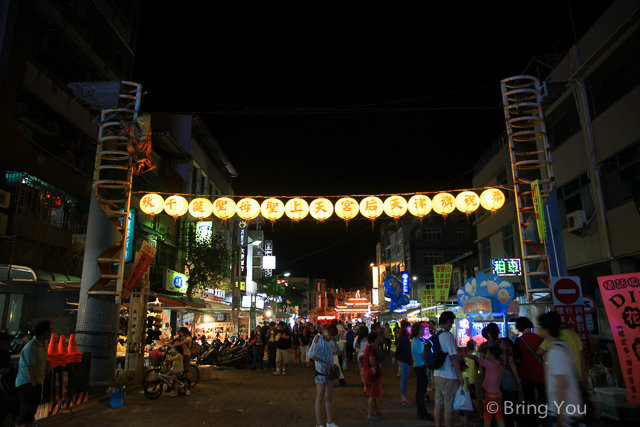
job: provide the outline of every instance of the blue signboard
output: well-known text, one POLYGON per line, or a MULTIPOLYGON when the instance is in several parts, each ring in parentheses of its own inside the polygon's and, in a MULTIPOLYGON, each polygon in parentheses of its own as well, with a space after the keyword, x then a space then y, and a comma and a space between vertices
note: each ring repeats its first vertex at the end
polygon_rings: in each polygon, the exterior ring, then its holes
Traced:
POLYGON ((408 272, 402 272, 401 275, 402 283, 403 293, 408 294, 410 293, 410 283, 409 278, 410 276, 408 272))
POLYGON ((130 209, 128 217, 127 231, 126 235, 125 256, 125 263, 131 261, 133 257, 133 249, 134 233, 135 213, 134 209, 130 209))

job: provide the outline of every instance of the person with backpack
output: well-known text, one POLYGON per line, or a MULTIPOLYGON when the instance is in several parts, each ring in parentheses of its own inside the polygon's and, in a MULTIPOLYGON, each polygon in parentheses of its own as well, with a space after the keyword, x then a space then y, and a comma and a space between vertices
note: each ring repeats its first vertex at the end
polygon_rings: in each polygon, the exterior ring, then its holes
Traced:
POLYGON ((426 365, 424 356, 425 346, 421 341, 424 331, 421 324, 415 322, 411 327, 411 351, 413 358, 413 369, 416 375, 417 385, 415 395, 415 401, 417 408, 417 415, 420 420, 433 420, 432 416, 426 411, 425 398, 427 391, 428 380, 426 374, 426 365))
POLYGON ((459 387, 464 386, 463 378, 460 363, 456 349, 454 338, 450 331, 453 325, 455 318, 455 314, 450 311, 444 311, 439 318, 439 327, 435 334, 429 338, 429 349, 428 356, 426 361, 429 368, 434 370, 434 380, 436 388, 435 393, 435 408, 434 415, 436 427, 442 426, 442 416, 444 415, 445 427, 453 427, 454 403, 455 397, 459 387))

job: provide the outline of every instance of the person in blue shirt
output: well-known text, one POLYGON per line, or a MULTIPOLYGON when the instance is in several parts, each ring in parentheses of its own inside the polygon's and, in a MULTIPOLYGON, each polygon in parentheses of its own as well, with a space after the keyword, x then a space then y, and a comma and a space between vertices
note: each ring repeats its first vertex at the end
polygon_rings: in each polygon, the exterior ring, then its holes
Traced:
POLYGON ((347 323, 346 342, 346 357, 348 362, 351 362, 354 352, 354 346, 355 332, 353 331, 351 323, 347 323))
POLYGON ((413 358, 413 368, 417 378, 417 387, 415 397, 417 407, 418 417, 422 420, 433 420, 433 417, 427 412, 425 404, 425 398, 427 390, 427 378, 426 365, 423 354, 424 350, 424 345, 421 340, 424 334, 424 327, 419 323, 413 323, 411 330, 411 350, 413 358))
POLYGON ((51 321, 44 320, 37 324, 35 328, 35 338, 25 345, 21 353, 19 363, 19 370, 16 379, 16 389, 20 402, 20 412, 16 423, 18 427, 32 425, 40 400, 41 392, 46 373, 49 368, 47 360, 47 351, 46 342, 50 339, 52 331, 51 321))

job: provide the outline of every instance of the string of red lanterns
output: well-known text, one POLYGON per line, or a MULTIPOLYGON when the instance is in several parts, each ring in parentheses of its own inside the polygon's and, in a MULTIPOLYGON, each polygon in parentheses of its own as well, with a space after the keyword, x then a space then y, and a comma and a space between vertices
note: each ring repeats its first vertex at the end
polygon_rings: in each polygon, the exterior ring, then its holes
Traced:
POLYGON ((456 197, 446 192, 436 194, 432 199, 423 194, 415 194, 407 201, 402 195, 392 195, 383 200, 375 196, 364 197, 359 203, 351 197, 341 198, 333 205, 331 201, 322 197, 314 199, 310 204, 302 198, 297 197, 289 199, 286 204, 277 198, 267 198, 260 204, 255 198, 246 197, 236 202, 228 197, 219 197, 212 201, 204 197, 198 197, 189 202, 181 195, 173 195, 165 199, 157 193, 145 194, 140 201, 140 208, 145 214, 156 215, 163 211, 174 218, 184 215, 189 212, 192 217, 202 220, 212 215, 224 221, 236 215, 242 219, 251 220, 260 215, 273 223, 286 214, 295 223, 310 215, 321 223, 334 213, 346 222, 360 214, 373 222, 384 213, 389 217, 397 220, 407 212, 421 219, 432 211, 445 217, 456 210, 469 215, 481 206, 493 213, 502 207, 505 201, 504 193, 499 188, 487 188, 479 195, 472 191, 462 191, 456 197))

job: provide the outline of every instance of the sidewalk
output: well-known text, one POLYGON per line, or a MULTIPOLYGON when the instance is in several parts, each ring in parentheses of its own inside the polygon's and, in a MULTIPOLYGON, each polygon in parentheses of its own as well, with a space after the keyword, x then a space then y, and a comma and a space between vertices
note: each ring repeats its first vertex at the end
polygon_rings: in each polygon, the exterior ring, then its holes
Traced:
MULTIPOLYGON (((233 368, 222 368, 215 371, 212 380, 199 382, 190 396, 167 397, 168 393, 156 400, 148 400, 140 387, 126 395, 125 407, 120 408, 110 408, 104 399, 96 399, 80 406, 75 416, 67 411, 38 422, 38 427, 110 426, 185 426, 298 427, 315 426, 315 416, 314 407, 316 395, 313 364, 310 368, 290 365, 286 376, 274 376, 270 369, 251 371, 250 367, 240 370, 233 368)), ((394 427, 398 426, 413 427, 434 426, 433 422, 416 420, 416 406, 404 406, 400 404, 399 380, 396 367, 391 365, 392 356, 387 355, 383 364, 383 398, 378 401, 384 419, 376 421, 367 420, 367 407, 368 399, 364 397, 356 363, 352 363, 349 371, 345 371, 346 385, 342 388, 335 381, 333 406, 334 422, 340 427, 394 427)), ((415 393, 416 385, 415 374, 411 370, 408 385, 409 397, 415 393)), ((600 420, 588 426, 609 426, 617 424, 600 420)), ((433 413, 433 403, 427 405, 428 413, 433 413)), ((456 427, 461 425, 457 414, 455 420, 456 427)), ((323 415, 323 425, 327 422, 323 415)), ((430 395, 433 401, 433 391, 430 395)))
MULTIPOLYGON (((136 426, 149 425, 160 426, 191 425, 195 426, 290 427, 316 426, 314 408, 316 395, 313 364, 311 368, 290 365, 286 376, 274 376, 270 370, 251 371, 250 367, 240 370, 233 368, 224 368, 214 371, 213 380, 199 382, 190 395, 173 398, 163 396, 154 401, 148 400, 140 388, 126 395, 125 407, 111 408, 97 401, 79 407, 76 415, 66 412, 38 421, 38 427, 77 426, 136 426)), ((345 371, 346 385, 342 388, 335 383, 333 405, 334 422, 341 427, 377 426, 381 427, 402 426, 413 427, 434 425, 430 422, 416 420, 416 406, 404 406, 400 405, 399 380, 396 376, 398 367, 390 365, 392 356, 385 356, 383 367, 383 397, 379 404, 384 419, 377 421, 366 420, 368 398, 364 398, 356 363, 352 363, 350 371, 345 371)), ((411 373, 408 389, 415 391, 415 376, 411 373)))

